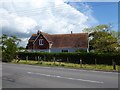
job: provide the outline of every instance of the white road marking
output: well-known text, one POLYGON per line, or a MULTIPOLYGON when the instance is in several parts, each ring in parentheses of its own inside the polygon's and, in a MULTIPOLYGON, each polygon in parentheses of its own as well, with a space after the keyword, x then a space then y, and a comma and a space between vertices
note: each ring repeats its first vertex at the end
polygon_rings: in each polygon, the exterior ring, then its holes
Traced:
POLYGON ((49 77, 60 78, 64 79, 75 80, 87 82, 95 83, 99 83, 103 84, 105 82, 97 81, 90 80, 80 79, 72 78, 59 76, 55 75, 44 74, 40 73, 28 72, 26 73, 31 74, 46 76, 49 77))

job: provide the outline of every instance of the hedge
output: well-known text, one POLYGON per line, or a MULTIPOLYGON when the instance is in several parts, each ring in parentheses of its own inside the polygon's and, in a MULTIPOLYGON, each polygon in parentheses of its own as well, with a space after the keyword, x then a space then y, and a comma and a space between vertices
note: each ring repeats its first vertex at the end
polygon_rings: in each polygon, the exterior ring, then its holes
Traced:
POLYGON ((54 53, 38 52, 19 52, 18 55, 20 59, 24 60, 28 59, 29 60, 36 60, 51 61, 55 61, 53 60, 58 61, 64 62, 75 63, 80 63, 80 58, 84 64, 106 64, 111 65, 114 60, 118 66, 120 63, 120 54, 116 53, 117 54, 105 53, 54 53))

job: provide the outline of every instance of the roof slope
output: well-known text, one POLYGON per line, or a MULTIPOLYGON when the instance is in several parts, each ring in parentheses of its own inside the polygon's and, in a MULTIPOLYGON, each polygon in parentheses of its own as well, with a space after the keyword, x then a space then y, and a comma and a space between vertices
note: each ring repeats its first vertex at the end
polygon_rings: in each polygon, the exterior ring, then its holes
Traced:
MULTIPOLYGON (((76 33, 72 34, 74 33, 70 34, 50 34, 42 32, 41 34, 43 34, 43 36, 47 39, 49 43, 52 43, 52 48, 76 48, 80 47, 83 48, 87 48, 88 46, 88 34, 86 33, 78 33, 74 34, 76 33)), ((33 34, 29 40, 30 41, 32 42, 33 41, 37 38, 37 34, 33 34)))

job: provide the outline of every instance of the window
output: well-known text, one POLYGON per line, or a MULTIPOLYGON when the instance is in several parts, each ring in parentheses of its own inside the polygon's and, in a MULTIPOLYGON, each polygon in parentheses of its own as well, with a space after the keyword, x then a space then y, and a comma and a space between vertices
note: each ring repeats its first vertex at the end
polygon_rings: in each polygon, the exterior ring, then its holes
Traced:
POLYGON ((44 45, 44 40, 43 39, 39 39, 39 45, 44 45))
POLYGON ((68 50, 62 50, 62 52, 68 52, 68 50))

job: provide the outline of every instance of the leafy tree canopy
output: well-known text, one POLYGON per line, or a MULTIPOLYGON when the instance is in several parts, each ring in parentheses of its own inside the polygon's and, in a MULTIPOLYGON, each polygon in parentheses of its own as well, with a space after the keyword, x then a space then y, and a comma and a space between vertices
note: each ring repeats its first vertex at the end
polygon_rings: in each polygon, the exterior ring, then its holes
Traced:
POLYGON ((4 34, 3 34, 1 38, 0 37, 1 42, 0 43, 2 46, 2 61, 9 62, 10 62, 15 58, 17 50, 18 50, 18 47, 17 47, 19 43, 21 40, 19 39, 15 36, 8 36, 4 34))
POLYGON ((92 48, 95 52, 105 52, 103 53, 108 52, 114 52, 118 49, 116 49, 118 46, 118 41, 116 33, 113 34, 109 31, 111 31, 111 29, 109 25, 99 25, 94 27, 88 28, 86 28, 82 31, 90 33, 89 34, 89 38, 90 42, 89 40, 89 45, 90 47, 88 48, 92 48), (91 38, 92 36, 92 39, 90 39, 91 38))

